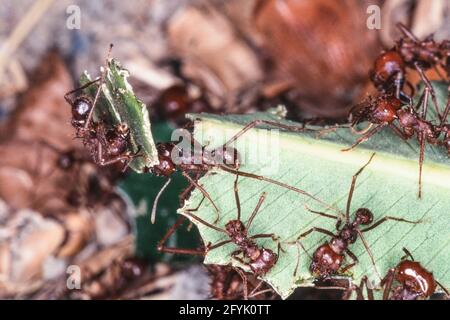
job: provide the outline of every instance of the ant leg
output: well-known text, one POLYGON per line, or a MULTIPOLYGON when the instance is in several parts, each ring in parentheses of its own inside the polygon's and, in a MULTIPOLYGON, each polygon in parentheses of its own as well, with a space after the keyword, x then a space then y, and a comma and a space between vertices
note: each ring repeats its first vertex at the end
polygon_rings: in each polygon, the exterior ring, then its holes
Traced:
POLYGON ((358 229, 356 230, 360 237, 361 241, 362 241, 365 248, 367 252, 368 253, 375 271, 375 272, 380 279, 381 279, 381 276, 378 271, 376 265, 373 255, 367 242, 364 237, 362 232, 358 229))
POLYGON ((100 83, 93 100, 92 106, 88 114, 84 127, 85 131, 89 127, 91 120, 93 116, 93 112, 95 108, 97 102, 100 96, 100 92, 102 91, 102 86, 105 80, 105 73, 107 72, 108 68, 108 62, 113 46, 111 43, 110 45, 105 63, 105 68, 101 75, 100 79, 100 83))
POLYGON ((431 94, 432 100, 433 103, 437 114, 440 120, 443 117, 441 116, 439 107, 437 101, 434 89, 429 80, 422 69, 416 61, 414 64, 416 70, 419 74, 426 87, 429 89, 429 93, 431 94))
POLYGON ((222 146, 223 150, 224 149, 228 147, 245 133, 251 129, 261 124, 264 124, 278 128, 284 129, 290 131, 297 132, 301 132, 307 130, 313 131, 315 130, 305 128, 304 126, 287 125, 279 123, 274 121, 262 120, 255 120, 253 121, 252 121, 246 125, 237 133, 224 144, 222 146))
POLYGON ((424 156, 425 142, 426 142, 425 138, 425 134, 422 132, 419 136, 420 149, 419 158, 419 183, 418 198, 420 199, 422 196, 422 174, 423 168, 424 156))
MULTIPOLYGON (((447 104, 445 109, 444 112, 443 116, 441 120, 440 127, 441 129, 445 124, 445 122, 450 112, 450 92, 449 90, 449 95, 447 104)), ((450 86, 449 89, 450 91, 450 86)))
POLYGON ((348 249, 345 250, 345 251, 349 257, 354 261, 341 269, 340 273, 344 273, 350 269, 358 263, 359 261, 354 253, 348 249))
POLYGON ((305 204, 305 209, 312 213, 317 214, 321 216, 329 218, 338 220, 340 218, 337 216, 333 215, 318 211, 313 210, 311 209, 306 205, 305 204))
POLYGON ((386 216, 379 220, 374 224, 371 226, 361 230, 362 233, 369 231, 377 227, 381 224, 385 222, 390 220, 407 223, 416 224, 421 222, 421 220, 414 221, 408 220, 401 218, 386 216))
POLYGON ((217 167, 224 171, 246 177, 251 178, 258 180, 267 182, 281 187, 295 192, 306 196, 318 202, 327 208, 339 212, 339 210, 328 204, 322 200, 305 191, 289 185, 266 177, 247 172, 240 171, 231 168, 224 165, 218 165, 217 167))
POLYGON ((445 292, 446 296, 446 298, 447 300, 450 296, 450 294, 447 288, 442 285, 439 281, 435 280, 436 284, 441 287, 441 289, 445 292))
MULTIPOLYGON (((197 216, 191 213, 198 210, 198 207, 194 209, 189 209, 184 211, 183 214, 184 214, 200 223, 217 231, 223 233, 227 234, 227 231, 214 225, 209 223, 197 216)), ((201 202, 200 203, 202 202, 204 198, 203 198, 201 202)))
POLYGON ((208 244, 207 249, 206 251, 208 252, 212 250, 220 247, 224 245, 232 242, 232 240, 226 240, 219 242, 213 245, 208 244))
POLYGON ((236 205, 237 211, 237 220, 240 220, 241 218, 241 208, 239 196, 238 187, 238 179, 239 175, 237 173, 234 182, 234 192, 236 205))
MULTIPOLYGON (((182 191, 180 195, 179 196, 179 204, 181 208, 183 206, 186 199, 191 192, 195 189, 195 185, 194 185, 191 183, 189 183, 188 187, 182 191)), ((197 177, 193 179, 197 180, 199 178, 197 177)))
POLYGON ((383 296, 383 300, 388 300, 389 298, 389 294, 391 290, 395 274, 395 269, 390 269, 387 274, 382 280, 379 284, 383 287, 384 286, 383 296))
POLYGON ((240 276, 243 282, 243 288, 244 296, 244 300, 248 300, 248 281, 247 277, 243 271, 238 268, 235 268, 236 271, 240 276))
POLYGON ((365 165, 364 165, 353 175, 351 184, 347 200, 347 202, 345 214, 346 223, 349 223, 350 217, 349 219, 350 212, 350 208, 354 191, 356 185, 356 181, 358 177, 363 171, 370 163, 374 157, 376 153, 373 153, 365 165))
POLYGON ((220 216, 220 211, 212 199, 207 191, 196 181, 189 176, 190 175, 185 172, 182 172, 182 175, 204 195, 204 197, 206 197, 213 206, 216 212, 216 218, 214 221, 214 225, 219 220, 220 216))
POLYGON ((317 227, 312 227, 312 228, 305 232, 299 235, 296 240, 291 242, 287 242, 287 244, 294 244, 301 239, 304 238, 309 235, 313 232, 317 232, 322 233, 331 237, 332 237, 336 236, 331 232, 325 229, 317 227))
POLYGON ((405 36, 409 38, 414 42, 416 43, 419 42, 418 38, 403 24, 400 22, 399 21, 396 25, 405 36))
POLYGON ((367 276, 363 276, 361 279, 359 287, 358 286, 356 290, 357 294, 357 300, 364 300, 363 291, 364 286, 366 287, 367 295, 367 299, 370 300, 374 300, 373 292, 373 288, 369 288, 367 276))
POLYGON ((248 231, 255 217, 259 211, 261 206, 265 199, 267 194, 264 192, 263 192, 260 197, 258 202, 250 217, 247 222, 246 227, 246 228, 248 231))
POLYGON ((397 136, 398 136, 403 140, 405 141, 411 137, 409 136, 408 136, 402 131, 393 123, 390 123, 389 126, 397 136))
POLYGON ((249 238, 253 239, 266 238, 271 238, 275 241, 277 240, 277 236, 276 238, 275 234, 256 234, 258 235, 254 235, 249 238))
POLYGON ((170 183, 171 182, 171 178, 169 178, 164 184, 156 196, 154 201, 153 204, 151 215, 151 223, 154 224, 156 219, 156 217, 157 205, 161 196, 170 183))
POLYGON ((163 238, 159 241, 157 246, 157 250, 161 252, 175 254, 198 255, 204 256, 205 254, 205 250, 197 249, 187 249, 177 248, 165 247, 165 244, 169 238, 183 223, 185 219, 188 219, 184 216, 180 216, 175 223, 166 233, 163 238))
POLYGON ((91 81, 83 85, 82 86, 68 92, 64 95, 64 99, 70 104, 71 104, 71 102, 69 98, 70 95, 76 92, 84 89, 101 80, 99 79, 101 78, 97 78, 97 79, 91 81))
POLYGON ((414 260, 414 259, 410 251, 403 247, 402 249, 405 253, 405 255, 406 256, 402 257, 402 261, 405 257, 409 257, 413 262, 414 260))
POLYGON ((374 128, 358 139, 357 138, 356 142, 349 147, 341 150, 342 151, 350 151, 361 143, 365 142, 366 141, 371 137, 382 130, 387 124, 388 123, 386 123, 378 125, 374 128))
POLYGON ((341 224, 341 217, 340 217, 333 215, 318 211, 312 210, 306 205, 305 206, 306 210, 307 210, 312 213, 317 214, 324 217, 328 218, 335 219, 337 220, 336 224, 336 228, 338 231, 341 224))
MULTIPOLYGON (((106 160, 103 158, 98 159, 100 160, 98 164, 102 166, 107 166, 118 162, 125 161, 129 161, 131 160, 136 156, 132 155, 124 154, 126 155, 120 155, 107 160, 106 160)), ((99 146, 101 145, 100 143, 99 146)))
POLYGON ((352 129, 352 131, 354 130, 352 126, 348 124, 344 124, 342 125, 336 125, 327 127, 323 129, 319 130, 318 131, 317 137, 321 137, 331 132, 337 131, 335 130, 337 129, 344 128, 348 128, 352 129))

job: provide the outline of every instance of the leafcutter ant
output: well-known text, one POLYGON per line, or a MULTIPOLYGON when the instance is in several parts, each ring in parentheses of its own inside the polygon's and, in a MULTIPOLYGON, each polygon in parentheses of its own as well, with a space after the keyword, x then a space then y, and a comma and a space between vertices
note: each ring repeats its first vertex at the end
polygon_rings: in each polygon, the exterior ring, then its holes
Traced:
MULTIPOLYGON (((272 121, 262 120, 256 120, 249 123, 245 126, 229 140, 220 147, 210 150, 193 139, 193 143, 201 146, 201 151, 199 155, 193 154, 190 152, 187 154, 183 153, 176 144, 170 142, 157 144, 159 160, 159 164, 147 169, 147 171, 156 175, 168 178, 155 199, 152 210, 151 219, 153 224, 155 221, 157 204, 160 197, 171 181, 171 175, 179 170, 185 178, 190 182, 190 187, 182 194, 187 195, 193 188, 197 188, 209 201, 218 213, 218 209, 204 188, 197 182, 200 177, 213 168, 218 168, 230 173, 271 183, 276 185, 309 197, 323 204, 326 204, 319 199, 303 190, 266 177, 238 170, 240 166, 240 157, 238 151, 231 145, 247 131, 261 124, 279 128, 291 131, 304 131, 304 127, 283 124, 272 121), (173 161, 173 154, 177 155, 182 154, 179 161, 173 161)), ((220 216, 217 215, 216 222, 220 216)))
MULTIPOLYGON (((248 231, 251 226, 253 221, 260 209, 266 197, 266 193, 262 193, 256 206, 246 223, 242 222, 241 217, 241 208, 238 190, 238 173, 234 181, 234 192, 236 204, 237 218, 226 223, 224 228, 216 226, 200 218, 192 213, 198 211, 205 198, 204 196, 196 208, 185 210, 183 214, 193 220, 226 235, 230 239, 214 244, 207 244, 205 250, 194 250, 174 248, 168 248, 164 246, 169 236, 173 233, 177 226, 172 227, 158 245, 158 250, 162 252, 186 254, 198 254, 203 255, 210 251, 218 248, 229 243, 234 243, 239 249, 232 253, 232 257, 251 270, 256 277, 262 276, 269 272, 278 260, 280 247, 278 244, 278 254, 269 249, 259 246, 254 239, 265 238, 270 238, 277 242, 277 237, 273 234, 258 234, 251 236, 248 235, 248 231), (242 254, 243 258, 238 256, 242 254)), ((244 279, 244 274, 240 273, 244 279)))
MULTIPOLYGON (((411 102, 411 99, 403 93, 403 86, 405 82, 406 68, 410 68, 417 71, 425 85, 425 91, 430 94, 437 113, 440 117, 440 112, 433 87, 425 74, 425 70, 439 66, 443 67, 445 71, 448 58, 450 52, 446 40, 440 44, 435 42, 431 36, 421 41, 408 29, 402 24, 398 22, 397 26, 403 34, 403 36, 392 49, 382 52, 379 57, 375 60, 374 67, 370 73, 370 77, 377 89, 384 93, 395 94, 397 99, 406 98, 411 102)), ((414 90, 409 82, 406 82, 413 92, 414 90)), ((425 105, 429 102, 425 100, 425 105)), ((427 94, 426 100, 429 98, 427 94)))
POLYGON ((76 131, 76 137, 82 139, 84 145, 90 150, 93 159, 96 164, 103 166, 119 162, 125 162, 124 171, 127 167, 128 163, 134 158, 139 156, 139 152, 133 153, 129 151, 130 130, 126 123, 121 123, 116 125, 111 128, 107 128, 107 124, 93 121, 94 110, 100 96, 108 66, 110 54, 112 49, 111 44, 101 77, 86 84, 65 94, 65 100, 71 105, 72 111, 72 119, 71 123, 76 131), (72 100, 71 95, 96 83, 99 82, 97 90, 93 100, 85 95, 81 95, 72 100))
MULTIPOLYGON (((382 95, 374 98, 370 97, 361 103, 351 109, 349 119, 352 128, 363 121, 369 121, 370 125, 364 134, 352 145, 342 151, 349 151, 379 132, 385 127, 389 126, 397 136, 404 140, 408 140, 415 135, 420 145, 419 160, 419 187, 418 196, 421 197, 422 193, 422 171, 424 159, 425 142, 434 145, 440 144, 438 139, 440 134, 441 129, 425 119, 426 114, 423 111, 421 116, 410 106, 406 106, 398 99, 391 95, 382 95), (395 124, 396 119, 399 126, 395 124)), ((426 111, 425 99, 418 102, 422 104, 422 110, 426 111)), ((428 96, 428 91, 425 91, 425 96, 428 96)))
POLYGON ((211 292, 211 299, 222 300, 253 299, 269 299, 277 295, 272 288, 271 288, 262 281, 260 281, 256 284, 254 283, 256 279, 251 275, 246 274, 238 268, 229 266, 213 265, 205 265, 210 274, 211 280, 210 284, 211 292))
POLYGON ((318 280, 323 280, 330 279, 331 276, 343 274, 355 265, 359 261, 353 252, 348 248, 360 238, 372 262, 375 272, 379 275, 376 267, 374 258, 368 244, 364 238, 363 233, 367 232, 390 220, 415 224, 421 221, 411 221, 401 218, 386 216, 373 223, 374 217, 373 213, 367 208, 358 208, 355 213, 353 221, 350 220, 350 214, 351 204, 357 178, 370 163, 375 155, 374 153, 365 165, 357 171, 352 180, 347 200, 347 204, 345 214, 345 223, 341 228, 341 217, 309 209, 310 212, 328 218, 337 219, 336 229, 337 233, 318 227, 314 227, 299 235, 296 240, 289 243, 292 244, 301 244, 300 240, 314 232, 319 232, 332 238, 317 248, 311 258, 312 262, 310 266, 310 270, 318 280), (351 258, 353 262, 343 266, 347 256, 351 258), (366 227, 361 229, 362 225, 366 227))
MULTIPOLYGON (((420 263, 415 261, 411 253, 406 248, 402 248, 406 255, 398 265, 394 268, 390 269, 386 275, 382 280, 380 284, 383 289, 383 300, 409 300, 426 299, 432 296, 435 292, 437 286, 440 286, 448 298, 450 295, 447 289, 434 278, 433 274, 423 267, 420 263), (393 288, 394 281, 398 281, 399 285, 393 288), (404 258, 409 257, 409 259, 404 258)), ((367 278, 363 278, 360 288, 359 296, 362 296, 362 288, 365 282, 369 300, 373 300, 373 289, 367 286, 367 278)))

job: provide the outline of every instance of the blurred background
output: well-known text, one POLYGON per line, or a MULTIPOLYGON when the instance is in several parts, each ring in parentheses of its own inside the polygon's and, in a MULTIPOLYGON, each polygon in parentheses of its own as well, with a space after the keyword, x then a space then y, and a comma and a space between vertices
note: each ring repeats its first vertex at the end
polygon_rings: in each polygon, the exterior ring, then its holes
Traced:
MULTIPOLYGON (((179 299, 242 298, 240 277, 232 270, 222 267, 203 267, 199 258, 158 254, 156 244, 175 221, 179 194, 187 184, 179 175, 161 198, 157 223, 151 226, 148 213, 164 180, 150 175, 122 174, 117 167, 100 168, 92 163, 79 142, 73 138, 70 108, 63 95, 77 86, 82 71, 98 76, 110 43, 114 43, 113 54, 131 74, 130 81, 138 97, 147 105, 151 117, 153 134, 157 141, 169 141, 172 129, 185 124, 184 115, 189 112, 248 113, 284 105, 290 119, 332 123, 345 120, 350 106, 374 90, 367 75, 381 49, 391 47, 399 36, 394 24, 402 22, 421 38, 433 33, 436 40, 450 39, 450 3, 446 0, 245 0, 171 0, 101 1, 8 0, 0 2, 0 298, 45 299, 179 299), (68 282, 74 274, 71 265, 79 269, 82 278, 81 286, 72 291, 68 282), (370 19, 379 8, 380 28, 371 28, 370 19)), ((169 246, 196 248, 201 243, 195 228, 185 226, 170 239, 169 246)), ((339 299, 339 291, 306 289, 297 289, 293 299, 339 299)), ((259 297, 277 299, 276 294, 269 292, 259 297)))

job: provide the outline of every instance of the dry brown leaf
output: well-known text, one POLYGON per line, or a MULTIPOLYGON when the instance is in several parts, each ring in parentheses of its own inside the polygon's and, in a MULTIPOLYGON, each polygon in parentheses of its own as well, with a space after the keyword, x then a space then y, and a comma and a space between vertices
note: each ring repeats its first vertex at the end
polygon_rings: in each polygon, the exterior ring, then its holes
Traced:
POLYGON ((265 46, 271 54, 276 74, 283 80, 289 79, 293 81, 293 85, 300 94, 299 103, 314 115, 326 117, 336 117, 345 115, 352 101, 357 97, 368 78, 368 72, 376 55, 380 51, 376 30, 369 30, 366 25, 367 16, 366 11, 368 5, 378 2, 356 0, 334 1, 321 0, 311 1, 276 0, 262 0, 255 12, 255 23, 264 37, 265 46))
POLYGON ((261 79, 262 74, 257 57, 247 44, 238 36, 229 21, 221 14, 211 7, 207 6, 188 7, 174 16, 169 22, 168 31, 169 43, 175 53, 183 59, 185 75, 206 87, 210 92, 224 99, 243 88, 261 79))

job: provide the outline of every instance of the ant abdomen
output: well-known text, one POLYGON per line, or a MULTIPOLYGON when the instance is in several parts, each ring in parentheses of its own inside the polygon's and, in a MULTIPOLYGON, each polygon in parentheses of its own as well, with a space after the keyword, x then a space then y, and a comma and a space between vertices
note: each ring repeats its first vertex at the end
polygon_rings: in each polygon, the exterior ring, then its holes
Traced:
POLYGON ((429 297, 435 292, 436 288, 436 283, 434 279, 433 274, 421 266, 421 264, 415 261, 405 260, 400 262, 397 268, 396 280, 404 285, 408 290, 413 292, 419 294, 424 297, 429 297))
POLYGON ((394 50, 390 50, 380 55, 375 61, 374 66, 370 73, 370 77, 373 82, 375 86, 383 91, 387 89, 385 84, 389 81, 393 81, 396 75, 400 73, 403 74, 405 66, 402 58, 400 54, 394 50))
POLYGON ((313 260, 310 266, 310 271, 315 275, 320 278, 327 278, 329 275, 334 274, 339 270, 344 260, 344 255, 338 253, 333 249, 329 243, 326 243, 321 246, 315 251, 313 256, 313 260))

